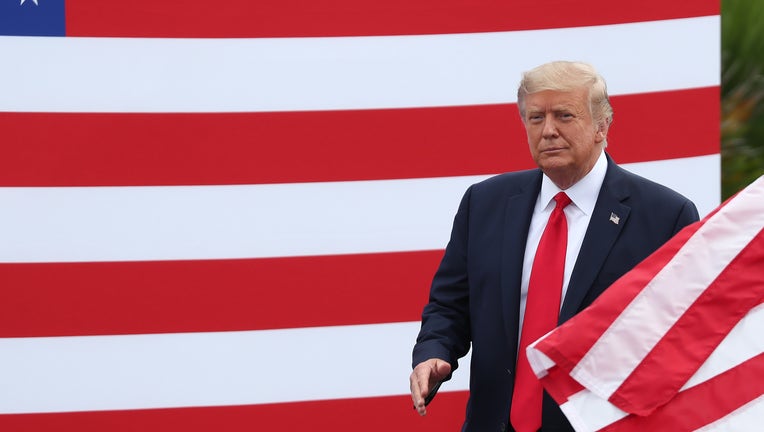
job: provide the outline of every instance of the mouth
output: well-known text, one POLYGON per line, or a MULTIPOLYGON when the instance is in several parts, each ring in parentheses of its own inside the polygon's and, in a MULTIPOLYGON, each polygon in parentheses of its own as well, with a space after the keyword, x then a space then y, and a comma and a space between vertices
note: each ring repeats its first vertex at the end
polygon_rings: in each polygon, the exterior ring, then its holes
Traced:
POLYGON ((563 147, 551 147, 553 148, 549 148, 543 149, 540 151, 540 153, 545 154, 556 154, 561 152, 565 150, 565 148, 563 147))

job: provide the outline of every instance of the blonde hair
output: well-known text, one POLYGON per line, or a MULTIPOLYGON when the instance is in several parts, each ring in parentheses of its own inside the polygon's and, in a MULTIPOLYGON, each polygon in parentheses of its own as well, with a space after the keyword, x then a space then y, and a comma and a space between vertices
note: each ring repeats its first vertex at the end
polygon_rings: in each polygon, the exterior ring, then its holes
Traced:
POLYGON ((613 111, 608 98, 606 84, 604 78, 596 72, 595 68, 589 64, 581 62, 559 61, 553 61, 539 66, 524 73, 518 89, 517 99, 520 115, 525 118, 525 97, 529 94, 547 90, 564 91, 570 91, 581 88, 587 88, 589 92, 589 100, 590 110, 595 124, 600 125, 604 122, 607 127, 613 122, 613 111))

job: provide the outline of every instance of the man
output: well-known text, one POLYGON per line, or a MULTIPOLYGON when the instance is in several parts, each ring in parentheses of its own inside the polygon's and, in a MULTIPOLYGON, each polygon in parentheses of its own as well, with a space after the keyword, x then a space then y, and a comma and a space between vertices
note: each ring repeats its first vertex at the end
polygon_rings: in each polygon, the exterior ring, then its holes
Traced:
POLYGON ((429 302, 424 308, 421 329, 413 353, 414 370, 409 378, 412 398, 419 415, 426 415, 426 404, 441 382, 451 377, 458 360, 472 348, 470 395, 462 431, 572 431, 570 424, 550 397, 543 393, 526 360, 524 347, 587 306, 612 283, 663 244, 683 227, 699 219, 694 204, 674 191, 619 168, 604 151, 612 114, 604 81, 590 65, 573 62, 551 62, 525 73, 518 89, 518 106, 526 131, 531 154, 539 169, 503 174, 469 187, 457 211, 449 244, 432 283, 429 302))

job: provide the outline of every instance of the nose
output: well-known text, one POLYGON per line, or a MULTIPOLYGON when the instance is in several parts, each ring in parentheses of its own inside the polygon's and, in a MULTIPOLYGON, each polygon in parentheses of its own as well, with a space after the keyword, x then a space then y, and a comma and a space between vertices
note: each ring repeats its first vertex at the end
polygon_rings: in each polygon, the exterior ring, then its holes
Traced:
POLYGON ((543 127, 542 134, 543 138, 547 139, 560 137, 553 117, 551 116, 546 116, 543 127))

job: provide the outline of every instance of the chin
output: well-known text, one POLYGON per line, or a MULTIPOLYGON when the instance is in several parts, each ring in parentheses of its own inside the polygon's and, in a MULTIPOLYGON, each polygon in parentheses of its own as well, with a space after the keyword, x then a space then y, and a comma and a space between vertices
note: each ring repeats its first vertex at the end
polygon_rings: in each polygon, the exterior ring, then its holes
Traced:
POLYGON ((571 166, 571 162, 563 158, 555 156, 550 157, 540 157, 537 161, 538 166, 545 170, 550 169, 548 170, 561 169, 566 169, 571 166))

